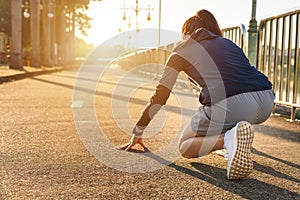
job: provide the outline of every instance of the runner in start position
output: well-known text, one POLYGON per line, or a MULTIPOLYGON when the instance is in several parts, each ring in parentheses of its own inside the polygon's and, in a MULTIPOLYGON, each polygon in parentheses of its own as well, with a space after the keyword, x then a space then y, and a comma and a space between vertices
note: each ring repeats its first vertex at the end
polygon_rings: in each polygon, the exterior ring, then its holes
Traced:
POLYGON ((143 132, 161 106, 165 105, 170 93, 177 78, 178 73, 182 71, 186 73, 192 81, 196 83, 200 86, 201 90, 199 99, 201 106, 191 119, 190 123, 186 127, 179 140, 179 151, 183 157, 190 158, 200 157, 208 154, 213 151, 225 148, 227 156, 227 179, 240 179, 249 175, 253 168, 253 163, 250 156, 254 133, 251 125, 261 123, 268 119, 271 113, 274 102, 274 94, 272 90, 272 86, 267 77, 250 64, 242 49, 226 38, 222 37, 222 33, 214 16, 208 10, 199 10, 197 14, 187 19, 182 28, 183 40, 181 44, 177 46, 167 60, 162 78, 161 78, 154 94, 145 108, 140 118, 133 129, 133 135, 129 143, 119 147, 119 149, 130 150, 134 145, 139 144, 146 149, 142 139, 143 132))

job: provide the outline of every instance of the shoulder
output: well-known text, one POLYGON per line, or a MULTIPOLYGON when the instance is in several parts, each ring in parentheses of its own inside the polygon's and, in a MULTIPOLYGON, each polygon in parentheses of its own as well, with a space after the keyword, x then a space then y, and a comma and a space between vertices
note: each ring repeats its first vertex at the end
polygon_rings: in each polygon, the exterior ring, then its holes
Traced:
POLYGON ((167 66, 177 70, 177 71, 181 71, 185 68, 191 64, 184 58, 179 54, 177 52, 173 52, 169 57, 167 60, 166 65, 167 66))
POLYGON ((216 38, 223 38, 220 36, 215 34, 204 28, 200 28, 198 29, 191 35, 191 39, 192 39, 198 42, 205 40, 212 40, 216 38))

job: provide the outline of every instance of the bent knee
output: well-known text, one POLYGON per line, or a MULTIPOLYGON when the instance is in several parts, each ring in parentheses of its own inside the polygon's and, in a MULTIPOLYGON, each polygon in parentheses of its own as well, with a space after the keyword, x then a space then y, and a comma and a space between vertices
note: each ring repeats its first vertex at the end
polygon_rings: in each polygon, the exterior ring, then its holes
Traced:
POLYGON ((179 151, 181 155, 185 158, 196 158, 201 157, 207 155, 211 152, 211 146, 204 148, 202 142, 194 138, 190 138, 186 140, 181 142, 179 145, 179 151))
POLYGON ((182 157, 183 156, 185 158, 191 159, 189 158, 194 158, 198 157, 198 154, 194 149, 193 150, 189 141, 184 141, 180 143, 179 146, 179 151, 182 157))

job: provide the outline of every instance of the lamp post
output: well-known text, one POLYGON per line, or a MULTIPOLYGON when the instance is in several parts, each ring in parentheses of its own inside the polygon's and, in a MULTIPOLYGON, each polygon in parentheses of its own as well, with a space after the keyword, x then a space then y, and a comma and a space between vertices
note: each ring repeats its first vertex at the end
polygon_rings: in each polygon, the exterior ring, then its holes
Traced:
POLYGON ((135 7, 130 8, 126 7, 125 3, 121 9, 123 9, 124 11, 122 19, 125 21, 127 19, 126 15, 125 10, 132 10, 135 12, 136 20, 136 32, 139 32, 138 19, 139 12, 143 10, 147 10, 148 12, 147 21, 150 21, 151 20, 150 11, 155 9, 150 7, 150 3, 147 8, 139 7, 139 3, 138 0, 136 0, 136 4, 135 7))
POLYGON ((24 5, 23 3, 21 7, 25 9, 24 10, 23 14, 24 18, 28 19, 30 16, 29 7, 30 9, 28 1, 25 1, 24 5))
MULTIPOLYGON (((125 11, 126 10, 131 10, 135 12, 136 24, 136 46, 137 48, 138 35, 139 29, 138 16, 140 11, 144 10, 148 11, 147 21, 150 21, 151 20, 150 11, 155 9, 150 7, 150 3, 147 8, 141 7, 139 7, 139 3, 138 0, 136 0, 135 7, 131 7, 131 8, 126 7, 125 3, 121 9, 123 9, 124 11, 122 19, 123 20, 125 21, 127 19, 125 11)), ((129 29, 131 25, 130 21, 130 18, 129 16, 128 27, 129 29)), ((132 38, 130 35, 130 39, 132 38)), ((118 29, 121 30, 121 29, 122 28, 118 29)))
POLYGON ((22 13, 22 0, 12 0, 11 3, 12 13, 14 13, 12 16, 12 42, 11 47, 10 64, 10 68, 21 68, 23 67, 22 58, 22 16, 21 11, 22 13))
POLYGON ((56 7, 55 0, 51 0, 49 5, 50 9, 48 13, 48 17, 50 20, 50 53, 51 65, 56 65, 57 63, 57 51, 56 34, 56 11, 55 13, 56 7))
POLYGON ((21 4, 23 18, 22 19, 22 49, 23 61, 23 65, 28 66, 30 65, 30 58, 31 40, 31 19, 32 17, 30 13, 30 7, 29 0, 25 0, 24 2, 23 0, 22 6, 21 4))
POLYGON ((52 54, 54 50, 54 40, 52 34, 53 36, 54 21, 53 19, 55 15, 54 12, 54 1, 52 0, 43 0, 43 6, 42 15, 43 21, 42 25, 43 27, 42 32, 42 36, 44 51, 42 51, 42 61, 43 65, 48 66, 52 66, 54 65, 54 61, 52 55, 52 54), (51 29, 52 27, 52 31, 51 29))
MULTIPOLYGON (((122 19, 123 20, 125 21, 127 19, 125 10, 131 10, 135 12, 136 24, 136 48, 137 48, 139 27, 138 18, 139 12, 143 10, 149 11, 148 12, 148 14, 146 19, 148 20, 146 21, 150 21, 151 20, 150 11, 155 9, 151 8, 150 4, 149 3, 148 7, 144 8, 145 7, 139 7, 139 2, 140 1, 136 0, 135 5, 135 7, 128 8, 124 3, 123 8, 120 8, 124 11, 122 19)), ((128 21, 128 26, 130 29, 130 21, 128 21)), ((131 36, 130 38, 132 38, 131 36)))
POLYGON ((58 52, 57 51, 58 56, 57 57, 57 61, 58 63, 63 65, 66 61, 66 57, 67 53, 66 54, 67 49, 66 36, 66 27, 65 8, 65 0, 59 0, 61 1, 55 3, 57 3, 57 16, 56 16, 58 24, 57 29, 57 35, 58 37, 56 38, 59 45, 58 45, 57 50, 58 52))
POLYGON ((159 50, 160 44, 161 28, 161 0, 159 0, 159 14, 158 29, 158 41, 157 46, 158 44, 157 48, 156 61, 156 75, 155 80, 158 80, 158 76, 159 60, 159 50))
POLYGON ((31 58, 30 62, 31 66, 38 67, 40 67, 40 0, 31 0, 30 3, 30 10, 31 22, 30 20, 31 26, 30 24, 31 30, 31 34, 30 38, 31 46, 31 58))
POLYGON ((251 19, 249 23, 248 36, 248 56, 249 60, 252 65, 256 65, 257 43, 257 29, 256 12, 256 0, 252 0, 252 12, 251 19))
POLYGON ((160 45, 160 41, 161 29, 161 0, 159 0, 159 15, 158 30, 158 49, 160 45))

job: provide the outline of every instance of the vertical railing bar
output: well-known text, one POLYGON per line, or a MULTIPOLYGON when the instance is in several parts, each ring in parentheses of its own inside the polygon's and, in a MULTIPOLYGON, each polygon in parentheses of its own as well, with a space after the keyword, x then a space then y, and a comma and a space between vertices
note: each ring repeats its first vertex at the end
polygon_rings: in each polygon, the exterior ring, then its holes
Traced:
POLYGON ((292 34, 293 30, 292 28, 292 24, 293 18, 292 20, 292 15, 290 15, 289 18, 289 28, 290 26, 289 30, 288 43, 288 47, 287 64, 287 77, 286 81, 287 79, 286 90, 286 101, 289 102, 290 100, 290 88, 291 84, 290 86, 291 72, 291 56, 292 40, 292 34))
POLYGON ((262 51, 262 47, 263 39, 264 31, 263 31, 265 24, 265 22, 261 22, 259 27, 258 34, 259 39, 258 40, 259 44, 258 42, 257 57, 258 57, 257 62, 257 66, 256 66, 258 70, 262 71, 262 66, 261 68, 262 62, 262 56, 261 58, 262 51))
POLYGON ((268 22, 266 22, 265 27, 264 44, 264 48, 263 52, 264 52, 263 56, 264 54, 263 59, 263 65, 262 72, 266 74, 267 74, 267 66, 266 68, 267 60, 267 36, 269 31, 268 26, 268 22))
POLYGON ((272 78, 271 77, 272 73, 271 68, 272 62, 272 58, 273 48, 272 44, 273 36, 272 32, 273 28, 273 20, 270 20, 270 24, 269 37, 269 56, 268 67, 269 65, 268 70, 268 77, 272 78))
POLYGON ((242 32, 240 28, 238 28, 239 41, 239 45, 243 50, 242 36, 242 32))
POLYGON ((234 42, 236 43, 235 36, 235 29, 233 29, 232 32, 232 37, 234 42))
POLYGON ((300 19, 300 15, 298 12, 296 20, 296 29, 295 48, 294 63, 295 61, 294 74, 295 74, 294 79, 294 84, 293 99, 293 103, 296 104, 297 102, 297 98, 298 82, 298 78, 299 72, 298 74, 299 68, 299 42, 300 26, 300 22, 299 17, 300 19))
POLYGON ((277 17, 276 22, 276 28, 275 43, 275 54, 274 67, 273 71, 274 69, 273 85, 273 89, 275 93, 277 89, 277 84, 276 80, 278 75, 277 73, 278 59, 278 50, 279 34, 279 20, 277 17))
POLYGON ((231 40, 230 35, 230 30, 228 30, 227 33, 227 38, 231 40))
POLYGON ((238 43, 237 34, 237 29, 236 28, 234 29, 235 35, 235 43, 238 43))
POLYGON ((241 38, 242 38, 242 34, 241 27, 237 26, 234 27, 226 28, 222 30, 223 32, 223 37, 228 39, 230 40, 240 47, 243 48, 241 45, 242 45, 241 38))
POLYGON ((283 17, 283 25, 282 40, 281 57, 281 66, 280 83, 279 88, 280 86, 279 95, 279 100, 282 100, 283 91, 284 73, 284 65, 285 49, 285 42, 286 32, 286 28, 285 17, 283 17))

